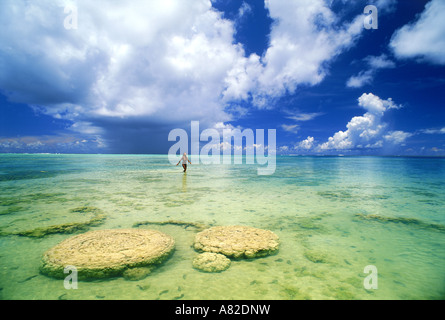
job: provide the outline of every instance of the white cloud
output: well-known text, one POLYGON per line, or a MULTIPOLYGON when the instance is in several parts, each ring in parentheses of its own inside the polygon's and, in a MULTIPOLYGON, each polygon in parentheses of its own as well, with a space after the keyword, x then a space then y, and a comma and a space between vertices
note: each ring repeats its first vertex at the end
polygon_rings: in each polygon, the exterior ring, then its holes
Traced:
POLYGON ((289 125, 283 124, 282 126, 283 130, 288 131, 286 132, 297 133, 299 129, 299 125, 289 125))
POLYGON ((238 11, 238 19, 239 19, 252 12, 252 10, 251 6, 247 3, 243 1, 243 2, 238 11))
POLYGON ((358 75, 354 76, 351 76, 347 81, 346 86, 350 88, 359 88, 363 86, 372 82, 374 76, 374 72, 370 70, 366 70, 368 71, 361 71, 358 75))
MULTIPOLYGON (((310 113, 305 113, 293 111, 285 111, 286 115, 287 114, 286 118, 298 122, 303 122, 312 120, 317 117, 318 117, 324 114, 320 112, 310 113)), ((297 124, 282 124, 281 126, 283 130, 296 134, 299 130, 301 125, 297 124)))
POLYGON ((246 61, 242 47, 234 43, 234 23, 222 18, 221 14, 211 8, 211 3, 205 0, 136 1, 131 3, 103 1, 78 1, 78 30, 65 30, 63 24, 65 17, 63 2, 44 0, 36 2, 19 0, 1 2, 0 7, 0 19, 9 26, 0 33, 0 39, 3 48, 0 53, 0 61, 3 67, 0 77, 0 87, 8 93, 10 98, 16 101, 45 105, 45 113, 77 121, 110 118, 125 120, 133 117, 146 118, 152 121, 173 123, 198 118, 203 121, 215 118, 224 121, 230 119, 230 115, 224 112, 220 96, 225 87, 224 81, 233 66, 246 61), (23 73, 17 76, 17 70, 23 73))
MULTIPOLYGON (((1 58, 6 68, 0 77, 0 86, 18 101, 45 104, 47 114, 60 115, 62 110, 76 118, 77 113, 91 116, 118 118, 137 116, 172 121, 218 117, 225 122, 231 116, 223 111, 226 102, 239 99, 247 99, 250 92, 258 103, 267 103, 269 97, 278 97, 287 91, 294 91, 298 84, 318 84, 327 72, 325 64, 351 45, 362 30, 361 19, 339 25, 335 15, 323 0, 292 2, 282 0, 266 1, 266 6, 275 22, 270 37, 270 45, 262 60, 256 53, 246 57, 242 45, 234 43, 234 22, 225 19, 211 7, 211 2, 204 0, 137 1, 132 3, 101 1, 78 1, 78 30, 65 30, 62 25, 66 15, 63 10, 65 1, 44 0, 37 2, 19 0, 2 2, 0 17, 7 27, 0 35, 3 46, 1 58), (49 90, 61 101, 41 101, 49 90), (23 77, 11 77, 18 67, 28 71, 23 77)), ((252 9, 244 2, 239 14, 246 14, 252 9)))
MULTIPOLYGON (((251 99, 259 107, 268 107, 270 101, 296 89, 300 84, 313 85, 320 83, 328 72, 328 63, 355 43, 363 29, 362 13, 350 22, 341 22, 324 0, 302 0, 294 3, 284 0, 265 1, 266 8, 274 21, 270 36, 270 45, 262 58, 255 54, 247 56, 241 44, 235 42, 236 23, 225 19, 222 14, 214 9, 209 0, 180 0, 123 2, 100 0, 71 2, 78 6, 77 30, 65 30, 64 25, 64 6, 71 1, 55 0, 36 0, 0 1, 0 19, 4 26, 0 32, 0 67, 0 89, 13 101, 38 106, 40 111, 57 118, 71 120, 74 124, 71 129, 84 134, 129 138, 135 130, 133 124, 145 128, 172 125, 197 120, 210 126, 216 121, 226 122, 247 112, 238 108, 225 108, 230 104, 251 99)), ((249 6, 245 4, 240 7, 240 15, 248 14, 249 6)))
POLYGON ((386 54, 383 54, 379 56, 368 56, 363 60, 368 64, 368 69, 359 72, 359 74, 355 76, 351 76, 347 81, 346 86, 352 88, 358 88, 371 83, 379 69, 391 68, 395 68, 395 63, 387 58, 386 54))
POLYGON ((319 150, 339 150, 362 149, 368 149, 381 148, 390 145, 400 145, 413 134, 400 131, 389 131, 386 123, 382 122, 382 118, 385 112, 391 109, 398 109, 402 107, 397 105, 390 99, 384 100, 370 93, 368 94, 364 93, 358 100, 359 106, 363 107, 367 112, 362 116, 353 117, 346 126, 347 131, 339 131, 329 138, 328 141, 318 146, 319 150))
POLYGON ((265 0, 265 4, 270 16, 274 21, 271 28, 269 47, 261 58, 255 54, 238 61, 225 80, 227 85, 224 95, 225 100, 253 98, 253 103, 260 108, 270 108, 274 98, 277 98, 289 92, 294 93, 298 85, 315 85, 321 82, 328 72, 328 63, 334 59, 345 50, 351 47, 360 35, 363 29, 363 14, 358 15, 352 22, 340 23, 338 18, 324 0, 303 0, 296 2, 284 0, 265 0))
POLYGON ((401 131, 392 131, 385 135, 384 138, 385 140, 392 143, 399 145, 401 145, 405 140, 413 135, 413 134, 401 131))
POLYGON ((430 134, 445 134, 445 127, 444 127, 440 129, 427 129, 421 130, 421 133, 430 134))
POLYGON ((24 152, 64 152, 87 153, 91 152, 91 150, 105 150, 107 147, 103 140, 97 137, 86 139, 82 139, 76 136, 67 134, 61 134, 59 135, 31 136, 27 136, 15 138, 0 138, 0 152, 15 152, 19 153, 24 152))
POLYGON ((308 121, 312 120, 317 117, 322 115, 324 114, 320 112, 312 113, 296 113, 286 112, 290 115, 286 117, 289 119, 291 119, 297 121, 308 121))
POLYGON ((383 54, 379 56, 368 56, 364 59, 372 69, 376 69, 393 68, 395 67, 395 63, 392 61, 388 59, 387 55, 383 54))
POLYGON ((433 0, 426 4, 425 9, 417 20, 410 24, 404 26, 395 32, 390 42, 390 46, 397 58, 420 58, 428 62, 441 65, 445 64, 445 1, 441 0, 433 0))
POLYGON ((261 107, 265 100, 261 98, 265 96, 276 97, 282 95, 286 92, 294 92, 299 84, 314 85, 320 83, 324 78, 327 72, 326 63, 332 60, 344 50, 352 46, 363 29, 363 21, 361 15, 350 23, 339 24, 336 16, 327 5, 325 1, 319 0, 304 0, 296 2, 284 0, 266 0, 265 4, 269 11, 271 18, 275 19, 275 23, 272 27, 270 38, 270 45, 262 60, 265 67, 258 79, 258 87, 254 94, 254 100, 261 107))
POLYGON ((391 11, 395 10, 396 6, 397 0, 375 0, 373 1, 369 2, 373 4, 378 8, 379 11, 391 11))
POLYGON ((295 147, 296 150, 300 149, 305 150, 309 150, 313 148, 314 144, 314 137, 308 136, 307 139, 306 139, 302 141, 297 145, 295 147))
MULTIPOLYGON (((287 114, 286 118, 298 122, 303 122, 312 120, 317 117, 318 117, 324 114, 320 112, 309 113, 305 113, 293 111, 285 111, 286 115, 287 114)), ((297 124, 292 124, 288 125, 284 124, 282 126, 283 130, 296 134, 299 130, 301 125, 297 124)))
POLYGON ((400 105, 396 105, 392 100, 392 98, 388 98, 387 100, 383 100, 376 96, 371 93, 368 94, 364 93, 358 100, 360 106, 367 110, 369 113, 377 115, 382 116, 385 111, 391 109, 399 109, 403 107, 400 105))

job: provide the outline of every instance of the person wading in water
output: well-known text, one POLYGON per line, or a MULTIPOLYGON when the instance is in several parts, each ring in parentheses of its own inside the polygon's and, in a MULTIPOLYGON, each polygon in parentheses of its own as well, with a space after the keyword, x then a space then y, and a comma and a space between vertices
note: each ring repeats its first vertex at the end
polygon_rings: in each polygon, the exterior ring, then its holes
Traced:
POLYGON ((184 153, 182 157, 179 161, 176 166, 182 161, 182 166, 184 170, 183 172, 186 172, 187 168, 187 163, 188 161, 191 165, 192 164, 188 158, 186 153, 184 151, 184 153))

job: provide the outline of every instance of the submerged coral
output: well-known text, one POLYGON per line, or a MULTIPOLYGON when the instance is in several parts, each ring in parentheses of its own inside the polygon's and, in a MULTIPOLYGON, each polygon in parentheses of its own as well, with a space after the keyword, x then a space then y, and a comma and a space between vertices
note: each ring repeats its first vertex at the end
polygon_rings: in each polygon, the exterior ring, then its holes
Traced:
POLYGON ((96 226, 101 224, 106 219, 105 215, 98 215, 86 222, 78 222, 68 223, 46 227, 41 227, 30 230, 14 232, 8 235, 15 235, 40 238, 47 235, 59 233, 60 234, 70 234, 78 231, 82 231, 87 230, 92 226, 96 226))
POLYGON ((329 261, 328 254, 327 252, 317 251, 312 250, 310 251, 306 251, 304 252, 304 256, 310 261, 314 263, 328 263, 329 261))
POLYGON ((124 279, 131 281, 136 281, 141 280, 148 276, 151 272, 152 271, 153 267, 149 266, 150 267, 143 267, 129 268, 124 271, 122 275, 123 275, 124 279))
POLYGON ((230 267, 231 263, 230 259, 225 256, 221 254, 216 253, 204 252, 195 257, 193 261, 193 267, 202 271, 207 272, 221 272, 225 270, 230 267))
POLYGON ((134 223, 133 226, 135 228, 144 225, 171 225, 175 225, 182 226, 186 229, 189 227, 195 228, 197 231, 201 231, 209 227, 201 223, 191 222, 187 222, 175 220, 169 220, 167 221, 162 221, 158 222, 152 221, 146 221, 134 223))
POLYGON ((277 252, 279 247, 279 237, 271 231, 244 226, 218 226, 204 230, 196 235, 194 243, 194 248, 199 251, 219 253, 229 257, 240 258, 254 258, 269 255, 277 252))
POLYGON ((80 213, 94 213, 93 217, 89 220, 84 222, 71 222, 57 225, 53 225, 45 227, 38 227, 30 230, 18 231, 13 231, 9 232, 0 230, 0 236, 14 235, 41 238, 47 235, 59 233, 62 234, 70 234, 79 231, 84 231, 88 229, 93 226, 97 226, 103 223, 106 217, 99 208, 91 207, 81 207, 70 210, 71 212, 80 213))
POLYGON ((76 267, 79 279, 91 279, 104 278, 121 275, 125 273, 127 278, 139 278, 147 275, 151 270, 141 268, 161 263, 173 252, 175 245, 174 239, 168 235, 155 230, 137 229, 115 229, 113 230, 104 230, 92 231, 66 239, 44 253, 40 269, 41 273, 57 278, 65 278, 64 269, 67 265, 76 267), (139 268, 135 272, 127 271, 132 268, 139 268))
MULTIPOLYGON (((20 206, 13 205, 13 206, 6 207, 6 209, 2 210, 0 210, 0 215, 4 215, 11 214, 19 212, 24 208, 20 206)), ((1 206, 0 209, 2 209, 1 206)))
POLYGON ((328 199, 334 200, 338 200, 343 201, 349 199, 350 199, 353 197, 351 193, 347 191, 337 190, 333 191, 321 191, 317 192, 318 195, 328 199))
POLYGON ((367 215, 359 213, 360 214, 355 214, 355 217, 363 220, 383 222, 399 223, 403 224, 416 226, 420 228, 429 229, 445 232, 445 227, 444 225, 428 223, 414 218, 396 217, 389 217, 373 214, 369 214, 367 215))
POLYGON ((79 207, 71 209, 70 212, 75 213, 91 213, 98 214, 102 213, 102 210, 96 207, 90 206, 81 206, 83 207, 79 207))

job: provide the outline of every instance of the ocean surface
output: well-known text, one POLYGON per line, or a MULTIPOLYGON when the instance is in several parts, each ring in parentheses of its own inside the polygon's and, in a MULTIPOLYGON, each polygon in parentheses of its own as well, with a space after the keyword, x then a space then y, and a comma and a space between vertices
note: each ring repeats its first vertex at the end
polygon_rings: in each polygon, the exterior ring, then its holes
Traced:
POLYGON ((189 165, 187 173, 183 175, 181 166, 171 165, 165 155, 34 155, 0 154, 0 299, 150 299, 256 299, 445 299, 445 158, 362 157, 304 157, 278 156, 275 174, 268 176, 257 176, 257 165, 189 165), (90 230, 132 228, 140 222, 164 222, 175 220, 180 224, 146 224, 137 227, 159 230, 176 238, 176 250, 170 258, 142 280, 130 281, 121 277, 91 281, 79 281, 77 289, 65 289, 63 280, 54 279, 39 273, 40 261, 44 252, 67 238, 90 230), (220 273, 205 273, 192 268, 192 260, 197 254, 192 247, 196 230, 185 223, 200 223, 208 226, 242 225, 271 230, 280 237, 280 249, 277 254, 257 259, 233 260, 230 268, 220 273), (378 288, 366 289, 370 274, 364 272, 366 266, 374 266, 378 282, 373 282, 378 288), (69 233, 56 226, 83 225, 84 229, 69 233), (104 219, 89 225, 100 211, 104 219))

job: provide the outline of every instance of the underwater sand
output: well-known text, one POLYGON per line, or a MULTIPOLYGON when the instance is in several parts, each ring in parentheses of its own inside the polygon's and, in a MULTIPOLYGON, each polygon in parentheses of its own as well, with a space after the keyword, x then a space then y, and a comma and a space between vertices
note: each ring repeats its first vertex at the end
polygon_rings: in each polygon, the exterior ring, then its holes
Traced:
POLYGON ((170 165, 166 156, 156 155, 25 155, 3 154, 0 158, 0 299, 9 299, 265 299, 445 299, 445 159, 425 158, 357 157, 302 157, 278 156, 276 173, 269 176, 257 176, 257 165, 191 165, 185 175, 181 168, 170 165), (65 239, 90 230, 121 228, 132 228, 134 224, 146 221, 161 222, 170 220, 210 225, 242 225, 271 230, 281 238, 280 250, 276 255, 250 260, 234 260, 228 270, 220 273, 206 273, 193 269, 192 260, 197 254, 191 246, 197 230, 192 226, 167 224, 163 225, 151 224, 137 227, 159 230, 173 236, 176 241, 176 249, 172 257, 141 281, 128 281, 121 277, 97 281, 80 281, 77 290, 65 290, 62 280, 53 279, 39 273, 40 260, 44 252, 65 239), (378 290, 365 290, 363 283, 367 275, 363 272, 366 265, 375 265, 378 271, 378 290), (55 225, 63 227, 47 234, 35 230, 44 230, 55 225), (64 227, 74 224, 76 228, 63 234, 64 227), (90 224, 99 215, 106 217, 95 224, 90 224))

